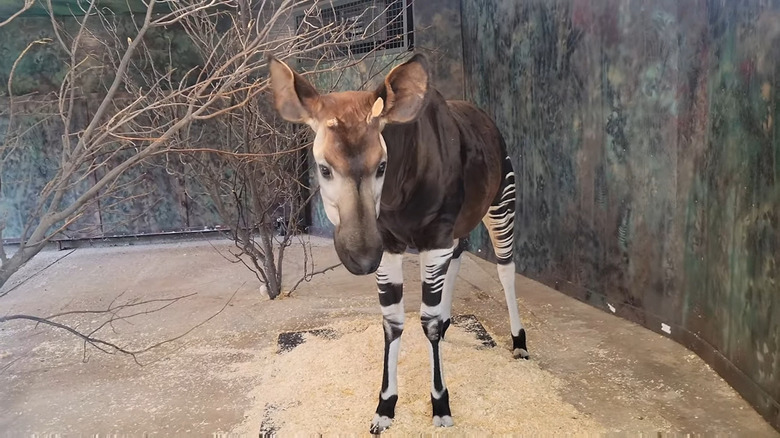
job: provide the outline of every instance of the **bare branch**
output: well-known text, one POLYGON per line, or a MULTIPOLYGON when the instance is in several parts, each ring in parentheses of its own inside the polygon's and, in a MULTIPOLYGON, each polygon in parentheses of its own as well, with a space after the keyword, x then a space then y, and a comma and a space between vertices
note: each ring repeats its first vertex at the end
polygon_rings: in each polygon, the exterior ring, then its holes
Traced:
POLYGON ((306 274, 299 279, 287 293, 286 296, 291 296, 293 292, 297 289, 300 284, 305 281, 310 282, 314 276, 325 273, 329 271, 333 270, 343 265, 342 263, 338 263, 327 267, 320 270, 309 273, 306 274))
POLYGON ((0 317, 0 324, 16 320, 26 320, 60 329, 75 336, 83 341, 85 346, 85 353, 84 357, 86 361, 86 346, 91 346, 102 352, 109 354, 121 353, 130 356, 139 365, 143 365, 138 356, 161 346, 181 339, 221 314, 233 300, 240 288, 239 286, 232 294, 218 311, 176 336, 136 349, 101 338, 98 334, 103 328, 121 320, 127 320, 134 317, 156 313, 170 306, 183 299, 191 297, 196 294, 184 295, 166 299, 155 299, 128 303, 115 306, 111 304, 106 310, 89 310, 64 312, 46 317, 23 314, 8 315, 0 317), (105 314, 110 317, 95 329, 88 331, 83 331, 65 323, 54 320, 66 316, 92 315, 105 314), (162 305, 148 310, 144 310, 121 316, 120 311, 155 303, 163 303, 162 305))
POLYGON ((35 4, 35 0, 25 0, 24 5, 16 12, 6 19, 0 23, 0 27, 2 27, 9 23, 16 18, 21 15, 28 10, 35 4))
POLYGON ((3 323, 15 320, 27 320, 42 324, 48 325, 68 332, 80 338, 85 342, 107 353, 114 351, 132 356, 137 361, 136 356, 136 352, 132 351, 110 342, 102 340, 81 332, 65 324, 54 321, 45 318, 29 315, 20 314, 16 315, 11 315, 0 317, 0 323, 3 323))
POLYGON ((46 37, 45 39, 37 40, 32 42, 27 45, 17 57, 12 66, 7 83, 8 96, 10 97, 9 103, 13 103, 13 94, 12 85, 14 77, 15 72, 18 64, 28 51, 35 45, 42 44, 46 44, 52 41, 46 37))
MULTIPOLYGON (((0 221, 0 264, 5 264, 8 260, 7 254, 5 250, 5 247, 3 239, 3 233, 5 229, 6 223, 5 219, 3 217, 0 221)), ((1 298, 4 294, 0 294, 1 298)))
MULTIPOLYGON (((72 254, 76 250, 74 249, 61 256, 56 259, 42 268, 18 283, 6 290, 0 293, 0 298, 4 297, 31 279, 45 271, 49 268, 62 260, 66 257, 72 254)), ((3 260, 4 264, 7 260, 7 258, 3 260)), ((0 245, 1 249, 3 245, 0 245)))
MULTIPOLYGON (((74 30, 54 15, 52 0, 44 1, 66 71, 55 98, 29 110, 29 114, 45 114, 61 127, 62 149, 56 159, 59 165, 41 190, 30 188, 29 198, 36 201, 21 223, 20 248, 13 255, 0 253, 0 285, 57 235, 67 235, 80 226, 78 221, 96 205, 100 212, 115 207, 120 192, 125 203, 146 195, 133 187, 141 178, 127 178, 129 169, 165 159, 166 173, 185 172, 202 183, 224 224, 229 224, 237 256, 274 293, 280 292, 285 250, 299 231, 305 205, 317 191, 309 189, 305 150, 308 144, 301 130, 295 130, 276 116, 264 94, 268 89, 265 52, 274 52, 282 58, 311 60, 313 64, 305 74, 336 73, 365 61, 372 53, 335 60, 333 54, 347 53, 355 35, 370 36, 381 30, 375 17, 364 19, 369 25, 358 30, 354 21, 317 25, 318 1, 304 0, 180 0, 147 0, 142 14, 113 15, 94 0, 79 4, 84 13, 76 17, 74 30), (154 46, 155 33, 179 30, 200 58, 178 71, 174 50, 154 46), (303 9, 307 10, 300 27, 291 19, 303 9), (168 165, 174 155, 180 160, 176 166, 168 165)), ((15 118, 17 97, 10 97, 10 122, 0 150, 0 167, 11 152, 23 154, 30 128, 15 118)), ((32 41, 16 61, 27 55, 39 41, 32 41)), ((15 78, 12 73, 7 85, 10 91, 15 78)))
POLYGON ((161 153, 166 153, 177 152, 182 153, 205 152, 232 157, 233 158, 251 160, 249 161, 265 158, 291 154, 308 149, 310 145, 306 144, 305 145, 296 147, 286 150, 264 153, 256 152, 258 153, 240 153, 211 148, 174 148, 158 152, 161 153))

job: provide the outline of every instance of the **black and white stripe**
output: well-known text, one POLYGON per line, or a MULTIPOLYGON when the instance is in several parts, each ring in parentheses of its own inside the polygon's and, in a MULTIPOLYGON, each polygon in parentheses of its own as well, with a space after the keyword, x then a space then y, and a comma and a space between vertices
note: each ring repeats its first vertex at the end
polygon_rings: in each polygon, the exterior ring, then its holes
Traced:
POLYGON ((511 262, 513 257, 515 202, 516 195, 515 184, 515 175, 511 168, 511 162, 509 162, 509 157, 506 157, 504 166, 505 172, 504 177, 499 195, 496 197, 483 220, 489 232, 494 248, 495 253, 499 264, 505 264, 511 262))
MULTIPOLYGON (((450 262, 457 247, 457 240, 453 247, 420 252, 420 268, 422 284, 421 324, 424 332, 429 341, 429 349, 431 368, 431 399, 433 414, 433 424, 437 426, 449 426, 453 425, 449 403, 449 396, 445 381, 441 356, 440 341, 445 329, 442 313, 443 304, 451 305, 452 280, 448 282, 450 262), (449 302, 443 303, 443 296, 449 293, 449 302)), ((376 274, 377 286, 383 317, 383 326, 385 338, 384 365, 382 387, 375 415, 370 428, 371 433, 379 433, 391 426, 395 413, 395 407, 398 399, 397 384, 397 368, 401 337, 404 326, 402 254, 385 252, 376 274)), ((449 307, 447 313, 449 319, 449 307)))
POLYGON ((384 252, 380 265, 376 273, 377 286, 383 318, 383 327, 385 340, 384 357, 384 363, 382 387, 376 412, 370 428, 371 433, 379 433, 386 429, 390 426, 395 415, 395 407, 398 399, 397 374, 397 368, 401 337, 404 327, 405 318, 403 300, 403 274, 402 270, 403 254, 384 252))
POLYGON ((513 257, 514 235, 514 223, 516 203, 515 176, 509 156, 504 159, 503 169, 504 177, 500 191, 494 200, 483 221, 489 232, 498 263, 497 267, 498 273, 504 291, 510 318, 511 333, 513 341, 513 355, 517 358, 529 359, 526 343, 526 335, 519 316, 515 290, 515 265, 513 257))
POLYGON ((434 426, 453 426, 449 402, 449 397, 446 385, 441 355, 440 341, 444 330, 444 322, 442 318, 442 300, 448 269, 455 247, 420 252, 420 265, 422 285, 421 324, 425 334, 429 341, 429 349, 431 368, 431 398, 434 426))

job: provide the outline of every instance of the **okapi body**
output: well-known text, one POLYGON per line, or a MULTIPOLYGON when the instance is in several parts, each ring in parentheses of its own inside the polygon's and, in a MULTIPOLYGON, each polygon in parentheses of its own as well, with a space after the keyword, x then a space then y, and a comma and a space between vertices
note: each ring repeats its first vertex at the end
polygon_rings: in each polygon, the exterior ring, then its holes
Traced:
POLYGON ((335 226, 334 243, 339 258, 351 273, 361 276, 375 271, 385 335, 384 368, 379 401, 370 429, 372 433, 379 433, 392 425, 397 399, 397 365, 404 318, 402 259, 407 247, 419 250, 422 287, 421 324, 429 341, 431 364, 431 401, 434 426, 453 425, 439 344, 450 324, 453 289, 460 265, 461 240, 482 221, 488 229, 498 262, 498 271, 509 311, 514 357, 527 359, 526 336, 520 320, 515 294, 513 250, 515 199, 515 177, 503 138, 493 121, 483 112, 467 102, 446 100, 430 85, 427 63, 423 56, 416 55, 408 61, 394 68, 376 90, 320 94, 301 76, 280 61, 270 57, 271 82, 277 110, 288 121, 308 124, 316 133, 313 150, 323 203, 329 219, 335 226))

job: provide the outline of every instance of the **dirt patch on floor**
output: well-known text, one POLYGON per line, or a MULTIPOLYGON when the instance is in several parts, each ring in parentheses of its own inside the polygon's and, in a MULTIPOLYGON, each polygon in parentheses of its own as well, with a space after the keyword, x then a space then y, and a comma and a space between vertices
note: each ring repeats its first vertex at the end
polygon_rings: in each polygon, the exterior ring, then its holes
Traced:
MULTIPOLYGON (((605 432, 601 425, 566 402, 557 394, 562 382, 532 361, 516 361, 509 351, 499 347, 487 348, 476 336, 460 327, 452 327, 447 334, 447 340, 442 344, 446 378, 456 426, 450 429, 436 429, 430 423, 430 373, 427 341, 420 328, 419 315, 408 315, 399 361, 399 397, 395 422, 389 432, 393 435, 438 432, 455 435, 476 433, 575 434, 605 432)), ((367 434, 382 377, 383 337, 380 319, 360 317, 338 322, 327 327, 338 335, 327 337, 308 335, 304 343, 287 352, 269 348, 254 361, 238 365, 231 372, 259 376, 259 383, 252 394, 254 402, 247 410, 247 420, 233 432, 254 435, 260 430, 274 430, 284 435, 293 433, 320 434, 352 433, 367 434)))

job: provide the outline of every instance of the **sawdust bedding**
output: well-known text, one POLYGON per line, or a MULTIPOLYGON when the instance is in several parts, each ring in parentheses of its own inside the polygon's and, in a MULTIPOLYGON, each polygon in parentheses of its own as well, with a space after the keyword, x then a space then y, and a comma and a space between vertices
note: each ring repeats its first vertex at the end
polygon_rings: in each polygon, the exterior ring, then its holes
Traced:
MULTIPOLYGON (((431 423, 428 342, 420 328, 418 316, 408 315, 399 358, 399 397, 394 424, 384 435, 399 436, 415 433, 451 435, 474 434, 580 434, 603 433, 605 429, 594 420, 562 400, 557 392, 562 382, 533 362, 514 360, 507 349, 500 347, 485 349, 475 336, 456 326, 450 328, 442 345, 446 378, 455 425, 447 429, 434 428, 431 423)), ((255 360, 244 364, 241 373, 254 373, 259 381, 252 394, 253 404, 246 413, 246 420, 232 432, 254 436, 261 430, 272 430, 283 436, 307 434, 353 434, 368 435, 369 422, 373 416, 382 376, 383 338, 380 318, 359 318, 335 323, 329 327, 340 335, 333 339, 311 336, 291 351, 280 354, 269 348, 255 360)))

